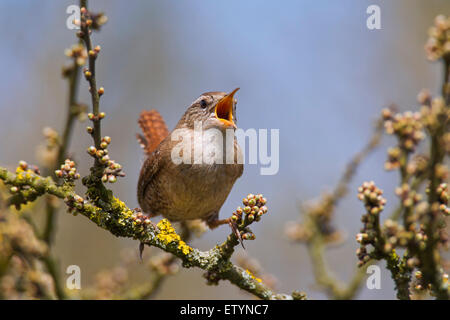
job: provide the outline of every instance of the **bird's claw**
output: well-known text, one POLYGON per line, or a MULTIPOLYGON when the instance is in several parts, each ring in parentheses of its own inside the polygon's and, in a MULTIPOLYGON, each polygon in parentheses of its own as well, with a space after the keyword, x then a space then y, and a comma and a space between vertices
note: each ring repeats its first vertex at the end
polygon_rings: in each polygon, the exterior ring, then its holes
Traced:
POLYGON ((139 256, 142 263, 143 261, 142 257, 145 246, 143 242, 140 242, 139 247, 139 256))
POLYGON ((236 222, 235 222, 230 219, 229 224, 229 225, 232 230, 232 231, 244 249, 245 249, 245 246, 244 246, 242 237, 239 230, 238 229, 236 222))

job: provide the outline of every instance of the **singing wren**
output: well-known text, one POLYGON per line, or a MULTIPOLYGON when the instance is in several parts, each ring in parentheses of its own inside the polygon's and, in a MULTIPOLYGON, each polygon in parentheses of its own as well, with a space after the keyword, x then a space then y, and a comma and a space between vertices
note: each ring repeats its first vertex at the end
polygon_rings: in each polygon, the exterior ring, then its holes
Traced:
MULTIPOLYGON (((234 95, 239 87, 229 93, 221 92, 205 92, 189 106, 170 134, 161 115, 155 110, 143 111, 138 122, 144 134, 137 136, 147 155, 140 172, 138 184, 138 201, 143 212, 151 216, 161 215, 172 221, 182 221, 196 219, 203 219, 211 229, 230 221, 227 219, 219 220, 219 212, 235 182, 243 173, 242 156, 242 152, 233 133, 236 128, 236 102, 234 95), (174 149, 180 142, 172 137, 175 132, 184 139, 191 139, 190 150, 181 150, 192 156, 192 163, 174 161, 174 149), (194 129, 200 125, 202 129, 200 141, 202 145, 200 158, 195 148, 194 129), (224 161, 210 161, 212 156, 217 156, 218 150, 224 161), (232 162, 225 158, 232 148, 232 162), (232 129, 231 144, 225 141, 229 134, 232 129), (217 132, 222 132, 223 142, 217 136, 217 132), (215 135, 207 134, 214 131, 215 135)), ((180 155, 175 151, 176 156, 180 155)))

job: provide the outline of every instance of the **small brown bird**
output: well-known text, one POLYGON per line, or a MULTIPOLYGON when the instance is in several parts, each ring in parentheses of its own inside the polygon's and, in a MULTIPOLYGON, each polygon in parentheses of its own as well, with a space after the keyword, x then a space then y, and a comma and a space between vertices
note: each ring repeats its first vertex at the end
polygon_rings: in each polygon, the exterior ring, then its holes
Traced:
POLYGON ((156 110, 142 111, 138 122, 144 134, 137 136, 148 157, 143 164, 138 181, 138 201, 143 211, 150 216, 162 215, 172 221, 181 221, 195 219, 203 219, 211 229, 223 224, 230 223, 230 219, 219 220, 219 212, 235 182, 243 174, 243 164, 237 161, 242 155, 241 150, 234 135, 236 127, 236 101, 233 96, 239 88, 230 93, 220 92, 208 92, 203 94, 191 104, 170 135, 160 114, 156 110), (191 149, 174 152, 176 156, 182 157, 190 155, 191 163, 173 161, 174 149, 181 141, 174 138, 176 134, 193 143, 188 145, 191 149), (202 127, 201 148, 201 155, 195 149, 195 130, 200 123, 202 127), (226 133, 232 130, 232 147, 227 149, 226 133), (226 161, 231 149, 232 162, 226 161), (211 161, 214 157, 224 161, 211 161), (217 132, 222 133, 221 137, 217 139, 217 132))

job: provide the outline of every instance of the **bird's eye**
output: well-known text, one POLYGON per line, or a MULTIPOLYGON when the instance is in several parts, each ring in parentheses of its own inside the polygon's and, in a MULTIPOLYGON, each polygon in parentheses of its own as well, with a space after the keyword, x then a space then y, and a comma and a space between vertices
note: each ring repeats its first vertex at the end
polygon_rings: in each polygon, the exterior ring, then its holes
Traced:
POLYGON ((207 107, 207 103, 205 99, 203 99, 200 101, 200 105, 202 108, 206 108, 207 107))

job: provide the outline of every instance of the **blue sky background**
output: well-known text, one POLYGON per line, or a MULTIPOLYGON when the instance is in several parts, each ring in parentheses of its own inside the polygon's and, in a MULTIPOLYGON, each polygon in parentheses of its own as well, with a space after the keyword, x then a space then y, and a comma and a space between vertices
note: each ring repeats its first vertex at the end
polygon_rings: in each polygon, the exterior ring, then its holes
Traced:
MULTIPOLYGON (((101 45, 102 50, 98 63, 98 82, 106 91, 100 106, 107 114, 103 132, 112 137, 111 153, 113 158, 123 165, 128 176, 112 187, 131 208, 137 206, 135 187, 143 155, 134 137, 138 129, 136 122, 141 109, 157 108, 172 129, 188 105, 202 93, 208 91, 228 91, 238 87, 238 125, 242 128, 280 128, 280 170, 276 176, 261 176, 257 165, 246 165, 243 177, 237 182, 221 212, 222 217, 229 215, 247 192, 262 193, 268 198, 270 213, 253 228, 257 239, 246 246, 248 254, 258 259, 267 271, 278 279, 277 291, 288 292, 298 289, 306 291, 310 297, 320 299, 327 297, 315 287, 310 260, 303 246, 289 243, 283 234, 284 224, 299 217, 298 204, 333 187, 351 156, 362 148, 371 134, 371 126, 383 107, 396 103, 401 110, 417 110, 416 95, 423 87, 438 93, 441 75, 440 65, 426 62, 423 47, 427 37, 427 30, 436 14, 450 14, 450 3, 442 0, 355 1, 198 1, 111 1, 98 0, 89 5, 94 11, 105 11, 109 20, 100 33, 93 36, 94 43, 101 45), (366 29, 366 8, 372 4, 380 5, 382 29, 373 31, 366 29)), ((36 163, 36 146, 42 142, 41 129, 47 125, 61 131, 66 110, 67 83, 61 78, 61 66, 67 62, 63 51, 76 41, 74 32, 66 28, 66 7, 74 1, 4 1, 0 2, 0 37, 3 43, 0 60, 0 164, 12 167, 21 159, 36 163)), ((100 230, 87 220, 61 212, 56 249, 63 265, 79 264, 84 275, 82 285, 88 287, 96 272, 117 263, 119 250, 138 250, 134 241, 118 239, 100 230)), ((387 147, 395 142, 386 136, 381 147, 362 165, 351 186, 352 191, 338 209, 335 223, 349 235, 345 244, 328 252, 327 256, 335 274, 344 281, 351 276, 356 266, 354 235, 358 232, 363 208, 356 198, 356 189, 364 180, 374 180, 388 195, 387 211, 396 204, 392 193, 398 181, 397 173, 384 173, 383 166, 387 147)), ((183 270, 169 280, 157 298, 250 298, 246 294, 224 282, 218 287, 207 287, 198 270, 183 270)), ((90 160, 84 150, 91 142, 84 129, 87 123, 77 125, 70 149, 76 160, 83 163, 79 168, 86 174, 90 160)), ((382 299, 395 297, 389 273, 383 268, 382 290, 363 289, 358 298, 382 299)), ((194 241, 195 246, 206 249, 224 240, 229 230, 223 226, 194 241)), ((89 102, 86 83, 82 81, 80 101, 89 102)), ((144 266, 136 266, 138 280, 145 281, 144 266)))

